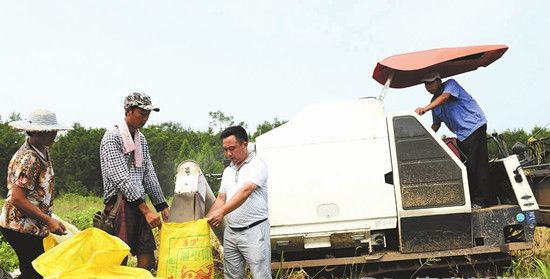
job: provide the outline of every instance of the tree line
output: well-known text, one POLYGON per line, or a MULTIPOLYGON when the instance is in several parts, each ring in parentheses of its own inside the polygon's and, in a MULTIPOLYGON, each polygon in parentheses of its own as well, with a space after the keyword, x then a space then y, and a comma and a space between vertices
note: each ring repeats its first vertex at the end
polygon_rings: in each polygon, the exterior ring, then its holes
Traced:
MULTIPOLYGON (((180 123, 170 122, 146 126, 141 131, 146 137, 149 145, 151 156, 161 187, 166 195, 172 195, 175 183, 175 175, 178 164, 185 160, 193 160, 198 162, 204 174, 218 174, 222 172, 224 167, 224 159, 219 134, 223 129, 236 123, 233 116, 227 115, 221 111, 209 112, 211 120, 207 129, 203 131, 184 128, 180 123)), ((69 131, 59 134, 55 144, 49 149, 56 176, 56 193, 77 193, 83 195, 101 196, 103 190, 99 154, 99 148, 105 129, 101 128, 87 128, 76 122, 69 131)), ((25 140, 25 134, 9 127, 8 122, 21 119, 20 114, 13 114, 4 120, 0 117, 0 196, 5 197, 7 192, 6 183, 7 168, 11 158, 25 140)), ((516 142, 527 144, 528 139, 533 136, 537 138, 550 136, 550 130, 542 127, 536 127, 528 133, 522 129, 505 130, 499 135, 510 151, 516 142)), ((287 122, 276 119, 272 121, 265 121, 257 126, 250 136, 251 142, 260 135, 287 122)), ((494 141, 489 141, 489 151, 491 159, 499 157, 499 150, 494 141)), ((207 176, 207 180, 215 192, 219 187, 219 181, 217 176, 207 176)), ((246 123, 240 122, 238 124, 247 127, 246 123)))
MULTIPOLYGON (((227 115, 221 111, 209 112, 211 120, 208 128, 204 131, 185 128, 179 123, 169 122, 147 126, 141 129, 148 142, 151 156, 162 190, 167 195, 173 194, 177 166, 184 160, 193 160, 198 163, 205 174, 220 174, 224 167, 224 158, 219 135, 224 128, 237 124, 246 127, 247 123, 241 122, 236 123, 233 116, 227 115)), ((103 192, 99 153, 100 143, 106 129, 102 128, 87 128, 76 122, 69 131, 58 134, 56 141, 49 150, 54 168, 56 192, 60 194, 69 193, 77 193, 83 195, 101 196, 103 192)), ((0 119, 0 197, 5 198, 7 193, 6 180, 8 164, 12 157, 22 144, 27 135, 8 126, 9 122, 22 119, 20 115, 13 113, 6 120, 0 119)), ((255 130, 249 136, 252 141, 258 136, 286 122, 276 118, 272 121, 265 121, 257 126, 255 130)), ((207 180, 215 192, 219 188, 219 179, 215 176, 207 176, 207 180)))

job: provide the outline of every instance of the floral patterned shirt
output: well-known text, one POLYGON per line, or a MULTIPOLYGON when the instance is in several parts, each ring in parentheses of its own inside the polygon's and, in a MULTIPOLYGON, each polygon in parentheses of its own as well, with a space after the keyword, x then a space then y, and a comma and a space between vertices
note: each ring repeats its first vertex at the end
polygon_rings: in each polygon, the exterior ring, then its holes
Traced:
POLYGON ((31 204, 35 205, 44 213, 51 216, 53 203, 54 181, 54 172, 48 151, 44 154, 46 158, 43 157, 26 141, 14 155, 9 163, 7 181, 8 194, 0 215, 0 226, 6 228, 22 233, 30 234, 40 236, 45 236, 49 232, 46 225, 40 221, 30 217, 26 216, 11 203, 12 191, 13 187, 20 187, 27 190, 27 198, 31 204))

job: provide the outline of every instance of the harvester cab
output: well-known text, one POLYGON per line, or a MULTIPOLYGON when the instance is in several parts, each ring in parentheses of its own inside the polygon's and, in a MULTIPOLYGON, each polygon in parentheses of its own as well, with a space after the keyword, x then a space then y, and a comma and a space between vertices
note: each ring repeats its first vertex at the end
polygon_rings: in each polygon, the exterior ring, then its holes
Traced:
MULTIPOLYGON (((524 232, 523 225, 527 228, 527 239, 536 222, 536 213, 539 208, 516 155, 509 156, 505 146, 500 148, 506 155, 490 162, 490 187, 495 193, 501 205, 488 209, 471 211, 467 176, 464 165, 457 158, 457 152, 451 153, 441 140, 437 140, 434 133, 420 123, 417 115, 388 115, 388 130, 398 210, 401 251, 425 251, 464 248, 481 245, 499 245, 510 241, 509 236, 500 234, 498 230, 508 232, 516 230, 524 232), (427 234, 432 242, 425 242, 427 234)), ((391 56, 377 63, 372 77, 384 86, 378 99, 383 100, 389 88, 403 88, 421 84, 424 76, 429 73, 437 72, 443 78, 485 67, 497 60, 509 49, 505 44, 467 47, 438 49, 391 56)))

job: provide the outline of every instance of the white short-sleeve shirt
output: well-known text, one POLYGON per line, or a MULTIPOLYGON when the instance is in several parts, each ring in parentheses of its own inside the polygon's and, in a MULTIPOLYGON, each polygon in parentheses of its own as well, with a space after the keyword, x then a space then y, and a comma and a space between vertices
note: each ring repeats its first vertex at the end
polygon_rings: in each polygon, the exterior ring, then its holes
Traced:
POLYGON ((251 153, 238 170, 232 162, 223 172, 219 193, 226 193, 226 203, 243 187, 246 182, 254 183, 257 187, 250 195, 244 203, 233 211, 226 215, 226 222, 229 227, 245 227, 257 221, 268 218, 268 195, 267 182, 268 174, 266 164, 259 158, 251 153))

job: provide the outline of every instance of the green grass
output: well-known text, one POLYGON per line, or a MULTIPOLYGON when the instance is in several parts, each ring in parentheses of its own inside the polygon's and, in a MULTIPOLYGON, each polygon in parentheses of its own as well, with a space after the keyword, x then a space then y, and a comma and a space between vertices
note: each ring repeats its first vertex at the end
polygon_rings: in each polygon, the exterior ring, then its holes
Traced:
POLYGON ((102 198, 90 196, 82 196, 75 194, 66 194, 61 197, 55 198, 54 203, 53 212, 66 221, 76 226, 78 229, 83 230, 92 226, 92 217, 96 211, 101 211, 104 207, 102 198))
POLYGON ((506 272, 506 276, 518 278, 520 277, 529 278, 539 278, 550 279, 550 228, 542 227, 537 227, 535 231, 534 241, 534 245, 533 249, 529 250, 513 252, 512 254, 515 258, 510 269, 506 272))
MULTIPOLYGON (((2 234, 0 234, 0 268, 10 272, 14 270, 18 265, 18 262, 17 257, 14 251, 9 244, 5 241, 4 240, 2 234)), ((0 208, 2 207, 4 203, 4 199, 0 199, 0 208)))
POLYGON ((18 262, 17 257, 14 251, 9 244, 5 241, 4 241, 2 236, 0 233, 0 268, 1 268, 7 271, 11 272, 18 266, 18 262))

